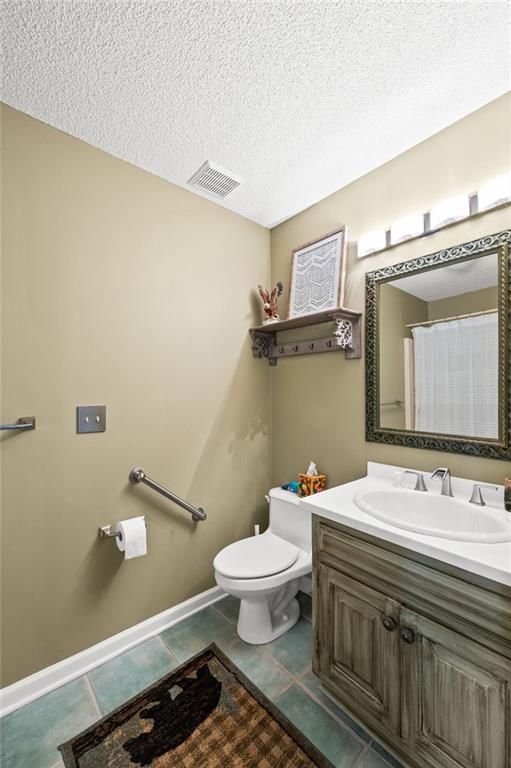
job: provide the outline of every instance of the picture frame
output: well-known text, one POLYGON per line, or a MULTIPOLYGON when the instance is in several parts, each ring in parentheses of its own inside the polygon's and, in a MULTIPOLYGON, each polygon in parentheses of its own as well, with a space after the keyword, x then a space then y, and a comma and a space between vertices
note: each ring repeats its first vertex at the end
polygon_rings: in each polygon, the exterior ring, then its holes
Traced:
POLYGON ((294 318, 342 307, 344 298, 346 263, 347 228, 343 225, 337 229, 292 250, 291 273, 288 312, 288 318, 294 318))

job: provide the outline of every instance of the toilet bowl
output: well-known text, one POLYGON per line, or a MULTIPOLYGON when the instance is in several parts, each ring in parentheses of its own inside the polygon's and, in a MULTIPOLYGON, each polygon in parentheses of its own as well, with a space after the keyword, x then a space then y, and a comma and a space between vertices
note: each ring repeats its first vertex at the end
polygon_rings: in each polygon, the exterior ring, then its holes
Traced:
POLYGON ((270 525, 265 533, 237 541, 220 551, 214 559, 215 578, 218 586, 229 594, 240 599, 240 606, 237 629, 239 637, 249 644, 261 644, 271 642, 293 626, 299 618, 299 605, 296 599, 301 577, 311 573, 311 514, 299 501, 296 495, 280 489, 272 489, 269 494, 270 502, 270 525))

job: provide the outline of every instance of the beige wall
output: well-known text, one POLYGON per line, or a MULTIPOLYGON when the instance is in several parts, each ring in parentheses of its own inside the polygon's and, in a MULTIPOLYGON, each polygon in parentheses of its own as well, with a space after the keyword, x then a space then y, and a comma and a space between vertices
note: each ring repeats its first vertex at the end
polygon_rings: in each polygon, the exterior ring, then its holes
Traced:
MULTIPOLYGON (((343 222, 348 226, 350 240, 354 241, 365 232, 386 227, 402 216, 427 210, 436 202, 452 194, 473 192, 484 182, 509 170, 511 151, 511 98, 508 94, 356 181, 272 230, 272 278, 282 280, 288 288, 291 249, 335 229, 343 222)), ((348 360, 340 353, 282 359, 272 373, 273 411, 272 429, 273 481, 278 482, 291 479, 313 458, 328 475, 331 485, 364 475, 367 460, 404 465, 428 471, 445 464, 457 475, 502 483, 511 466, 506 462, 364 442, 364 360, 348 360)), ((402 244, 379 255, 358 260, 354 245, 348 248, 346 306, 358 310, 364 310, 365 272, 504 229, 510 225, 510 209, 506 208, 446 229, 428 238, 402 244)), ((287 289, 280 305, 286 307, 287 289)), ((367 126, 367 130, 377 130, 377 126, 367 126)))
POLYGON ((270 467, 270 382, 268 366, 252 358, 247 332, 259 303, 251 289, 269 279, 269 233, 264 228, 11 109, 3 107, 3 311, 4 315, 2 421, 29 414, 37 417, 37 431, 25 434, 2 434, 3 471, 2 634, 3 685, 8 684, 141 621, 215 584, 211 562, 218 549, 249 533, 256 519, 264 523, 270 467), (147 519, 149 556, 124 563, 113 541, 98 541, 97 526, 144 513, 147 519), (188 515, 145 488, 128 487, 128 471, 137 464, 183 497, 206 507, 209 520, 194 526, 188 515), (107 430, 105 434, 76 435, 75 408, 78 404, 107 404, 107 430))
POLYGON ((408 323, 421 322, 428 319, 428 304, 420 299, 392 285, 383 283, 380 287, 380 315, 379 319, 380 335, 380 403, 387 403, 401 400, 402 406, 386 405, 380 405, 380 423, 382 427, 404 429, 406 425, 405 420, 405 413, 404 338, 412 338, 411 330, 406 327, 408 323))
POLYGON ((434 320, 451 317, 461 314, 483 311, 496 308, 498 305, 498 288, 496 286, 465 293, 434 301, 428 303, 428 320, 434 320))

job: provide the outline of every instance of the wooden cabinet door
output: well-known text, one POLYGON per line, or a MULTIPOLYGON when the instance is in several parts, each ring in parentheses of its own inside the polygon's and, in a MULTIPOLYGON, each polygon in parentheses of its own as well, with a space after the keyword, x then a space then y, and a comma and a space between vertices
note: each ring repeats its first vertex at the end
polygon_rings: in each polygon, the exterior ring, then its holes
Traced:
POLYGON ((435 768, 511 768, 511 661, 487 649, 477 642, 402 608, 401 619, 402 628, 411 630, 401 648, 402 670, 403 719, 402 736, 425 765, 435 768))
POLYGON ((360 719, 380 732, 389 730, 398 734, 400 726, 400 677, 399 604, 375 590, 355 581, 321 563, 318 567, 318 586, 317 639, 316 658, 320 661, 316 666, 323 684, 360 719))

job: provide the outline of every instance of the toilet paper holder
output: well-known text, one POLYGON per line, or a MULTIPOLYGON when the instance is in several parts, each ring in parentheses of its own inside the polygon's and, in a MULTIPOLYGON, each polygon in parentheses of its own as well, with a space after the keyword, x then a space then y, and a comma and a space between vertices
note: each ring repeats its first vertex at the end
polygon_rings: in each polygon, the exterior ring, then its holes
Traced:
MULTIPOLYGON (((112 525, 107 525, 103 526, 98 526, 98 535, 100 539, 107 538, 117 538, 122 539, 122 533, 113 529, 112 525)), ((147 527, 147 525, 144 520, 145 527, 147 527)))
POLYGON ((98 527, 98 534, 99 538, 122 538, 122 535, 120 531, 114 531, 111 525, 107 525, 98 527))

